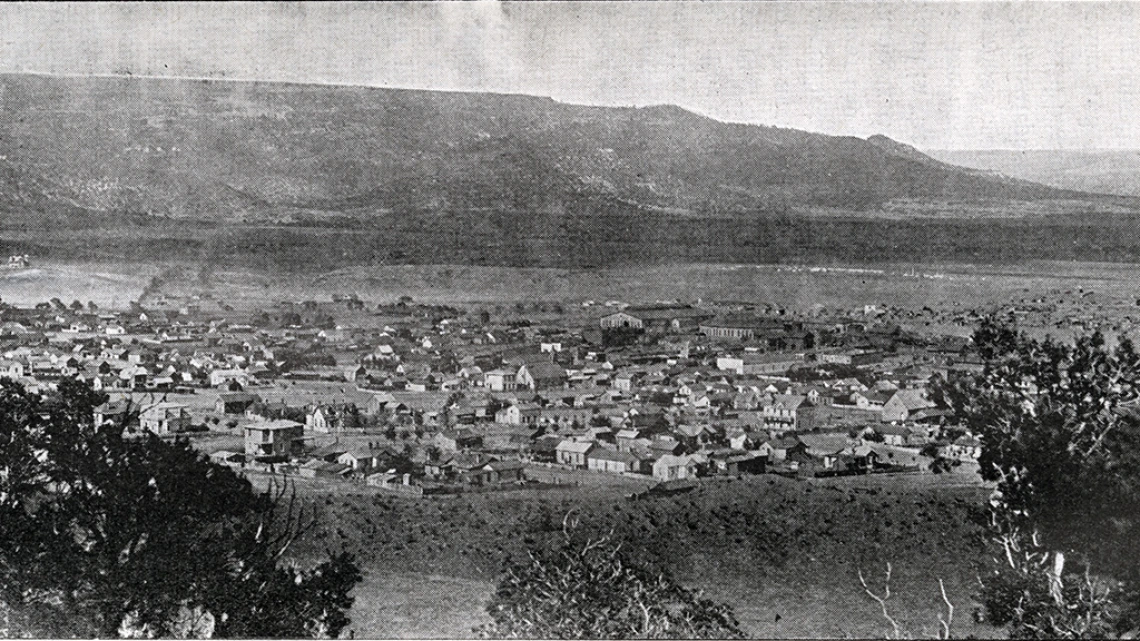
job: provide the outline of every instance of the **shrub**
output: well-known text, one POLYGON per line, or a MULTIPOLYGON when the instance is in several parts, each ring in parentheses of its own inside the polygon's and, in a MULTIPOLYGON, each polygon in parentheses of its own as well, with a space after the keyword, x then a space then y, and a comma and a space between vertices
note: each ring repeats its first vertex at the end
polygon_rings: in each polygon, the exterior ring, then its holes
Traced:
POLYGON ((526 560, 510 566, 488 608, 493 622, 476 630, 484 638, 742 638, 743 634, 730 608, 703 598, 699 594, 678 585, 668 576, 631 562, 609 538, 584 539, 565 526, 563 545, 553 550, 530 548, 526 560))
POLYGON ((0 620, 13 636, 271 637, 335 636, 348 625, 349 593, 361 576, 352 558, 340 553, 308 570, 278 562, 291 543, 307 529, 294 496, 284 502, 285 490, 262 494, 228 468, 217 466, 182 442, 167 443, 152 435, 139 439, 123 439, 123 427, 96 425, 92 410, 107 398, 77 380, 62 380, 54 393, 41 397, 8 380, 0 383, 0 620))
POLYGON ((1001 319, 986 319, 974 334, 974 343, 986 363, 982 373, 959 375, 934 385, 935 396, 952 408, 963 424, 980 437, 984 449, 979 461, 982 477, 998 485, 990 503, 992 537, 996 554, 994 568, 983 580, 982 616, 996 625, 1007 625, 1014 636, 1033 638, 1078 638, 1123 634, 1136 628, 1140 566, 1134 551, 1140 529, 1140 414, 1136 409, 1140 396, 1140 356, 1126 339, 1110 350, 1099 333, 1083 336, 1071 344, 1029 338, 1001 319))

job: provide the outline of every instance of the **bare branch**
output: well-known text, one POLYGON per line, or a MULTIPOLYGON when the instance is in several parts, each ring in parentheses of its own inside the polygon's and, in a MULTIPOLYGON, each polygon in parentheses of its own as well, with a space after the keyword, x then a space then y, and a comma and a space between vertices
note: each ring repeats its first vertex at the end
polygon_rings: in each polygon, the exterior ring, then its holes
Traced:
POLYGON ((954 607, 952 603, 948 598, 943 581, 940 577, 938 581, 942 598, 947 607, 947 614, 944 620, 941 614, 939 614, 939 621, 942 627, 941 639, 950 639, 952 634, 952 627, 954 612, 954 607))
POLYGON ((890 596, 890 581, 892 569, 889 561, 886 566, 884 593, 881 597, 872 592, 862 574, 861 570, 857 570, 859 580, 866 594, 867 594, 880 605, 883 616, 892 627, 892 639, 902 639, 902 634, 900 628, 896 620, 890 616, 886 603, 890 596))

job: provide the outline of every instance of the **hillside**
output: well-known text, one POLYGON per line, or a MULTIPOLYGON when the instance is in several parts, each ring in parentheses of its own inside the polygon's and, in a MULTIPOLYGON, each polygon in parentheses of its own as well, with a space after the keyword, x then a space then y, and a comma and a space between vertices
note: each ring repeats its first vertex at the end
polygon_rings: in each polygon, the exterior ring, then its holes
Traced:
POLYGON ((708 482, 691 494, 630 502, 615 488, 590 487, 465 495, 449 499, 413 500, 364 492, 318 495, 319 526, 291 550, 300 562, 330 547, 344 546, 360 560, 366 579, 351 617, 358 636, 373 638, 421 638, 425 636, 469 636, 508 560, 523 558, 528 547, 557 544, 564 515, 573 514, 590 534, 610 533, 633 558, 674 575, 683 584, 733 606, 746 632, 754 638, 875 638, 888 629, 875 604, 859 589, 859 571, 879 582, 887 562, 894 567, 892 611, 906 629, 918 634, 937 625, 939 577, 959 610, 955 633, 991 637, 994 631, 969 620, 984 541, 978 513, 987 493, 973 475, 801 482, 771 476, 708 482), (441 589, 463 597, 455 601, 437 599, 441 589))
POLYGON ((1006 150, 930 151, 932 156, 947 162, 1066 189, 1095 193, 1129 196, 1140 196, 1140 150, 1034 150, 1028 151, 1006 150))
POLYGON ((528 212, 654 211, 705 216, 818 206, 857 211, 875 209, 894 199, 926 200, 1051 199, 1073 197, 1058 190, 954 167, 881 136, 866 140, 767 127, 721 123, 675 107, 619 108, 577 106, 529 96, 264 83, 94 77, 89 79, 6 74, 0 80, 0 208, 11 210, 75 208, 97 212, 142 213, 183 218, 276 221, 333 213, 493 211, 528 212))

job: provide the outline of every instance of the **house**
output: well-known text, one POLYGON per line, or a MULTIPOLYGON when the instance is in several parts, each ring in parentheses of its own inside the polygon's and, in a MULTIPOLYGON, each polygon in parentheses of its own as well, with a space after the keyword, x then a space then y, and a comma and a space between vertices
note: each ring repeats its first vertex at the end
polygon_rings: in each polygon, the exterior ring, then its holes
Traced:
POLYGON ((666 455, 681 455, 685 450, 684 445, 671 437, 665 437, 663 438, 656 438, 649 442, 648 448, 650 455, 656 458, 666 455))
POLYGON ((285 420, 270 421, 246 424, 243 428, 245 447, 246 456, 292 456, 301 454, 303 449, 304 425, 298 422, 285 420))
POLYGON ((635 429, 621 429, 615 435, 615 443, 619 451, 631 451, 640 435, 639 431, 635 429))
POLYGON ((898 425, 882 425, 875 428, 875 432, 881 436, 884 444, 895 446, 906 446, 911 438, 911 431, 909 427, 898 425))
POLYGON ((954 442, 939 448, 939 455, 943 457, 960 461, 975 461, 980 457, 982 450, 982 445, 980 440, 972 436, 963 436, 954 442))
POLYGON ((128 366, 119 371, 119 383, 121 387, 128 389, 141 389, 146 387, 150 375, 146 368, 141 366, 128 366))
POLYGON ((824 469, 831 469, 844 455, 849 455, 854 444, 843 434, 809 434, 798 437, 807 447, 806 453, 821 462, 824 469))
POLYGON ((891 398, 892 394, 888 392, 878 391, 871 391, 863 392, 857 391, 852 393, 851 397, 854 401, 856 406, 861 409, 882 410, 886 402, 891 398))
POLYGON ((219 414, 227 415, 232 414, 242 414, 253 405, 261 402, 261 398, 256 394, 245 392, 224 392, 219 394, 215 406, 215 411, 219 414))
POLYGON ((667 481, 692 478, 696 476, 697 466, 694 460, 689 456, 685 455, 679 456, 667 454, 657 459, 653 464, 653 477, 658 480, 667 481))
POLYGON ((384 392, 380 393, 374 393, 370 395, 369 399, 365 405, 365 413, 371 416, 377 416, 385 412, 396 404, 395 398, 389 393, 384 392))
POLYGON ((453 478, 483 467, 496 459, 482 453, 469 453, 463 452, 449 455, 425 463, 424 471, 427 476, 438 479, 453 478))
POLYGON ((212 462, 220 465, 235 466, 244 466, 245 458, 243 454, 226 450, 219 450, 210 454, 209 458, 212 462))
POLYGON ((743 431, 730 434, 727 439, 729 446, 731 449, 740 451, 752 449, 755 444, 754 440, 750 434, 743 431))
POLYGON ((815 406, 803 395, 780 394, 776 396, 773 402, 763 408, 764 427, 780 431, 806 431, 812 429, 815 424, 815 406))
POLYGON ((690 449, 698 449, 703 446, 709 444, 719 436, 715 428, 707 424, 684 424, 677 426, 674 430, 677 439, 684 444, 690 449))
POLYGON ((639 372, 620 373, 612 378, 612 385, 616 390, 624 392, 630 392, 636 386, 637 382, 643 374, 639 372))
POLYGON ((463 482, 474 485, 487 485, 503 483, 518 482, 525 480, 525 464, 516 460, 493 460, 481 466, 461 472, 459 477, 463 482))
POLYGON ((360 472, 367 473, 377 466, 378 457, 371 450, 367 449, 355 449, 344 452, 335 461, 340 464, 349 466, 353 472, 360 472))
POLYGON ((808 446, 799 439, 794 437, 774 440, 767 443, 770 448, 770 461, 778 461, 793 460, 807 457, 808 446))
POLYGON ((187 406, 173 403, 162 402, 146 407, 140 412, 139 419, 140 429, 160 435, 176 433, 184 431, 190 426, 190 414, 187 406))
POLYGON ((0 377, 14 379, 19 379, 25 377, 25 367, 20 361, 8 359, 0 360, 0 377))
POLYGON ((556 389, 565 387, 567 380, 566 370, 553 362, 540 360, 524 363, 518 370, 515 377, 517 385, 534 390, 543 390, 556 389))
POLYGON ((495 415, 495 422, 514 425, 533 425, 537 424, 542 413, 542 409, 536 405, 530 404, 513 404, 500 409, 495 415))
POLYGON ((362 365, 350 366, 344 370, 344 379, 348 382, 354 382, 366 380, 368 374, 367 369, 362 365))
POLYGON ((225 387, 230 390, 229 384, 235 382, 244 389, 248 382, 247 375, 244 371, 237 369, 216 369, 210 372, 210 386, 216 388, 225 387))
POLYGON ((590 451, 587 457, 587 468, 593 470, 614 473, 631 473, 640 471, 640 460, 634 455, 628 452, 599 447, 590 451))
MULTIPOLYGON (((903 422, 914 419, 917 414, 924 410, 932 410, 937 409, 937 405, 928 397, 925 390, 919 389, 903 389, 894 392, 882 407, 882 420, 886 422, 903 422)), ((924 417, 928 416, 930 412, 925 412, 924 417)))
POLYGON ((468 429, 458 429, 454 430, 445 430, 438 433, 435 437, 435 443, 441 450, 454 452, 482 446, 483 442, 482 436, 474 433, 468 429))
POLYGON ((576 467, 583 468, 587 467, 587 455, 595 448, 595 444, 591 442, 582 442, 567 440, 562 440, 555 449, 556 457, 556 461, 561 464, 576 467))
POLYGON ((306 412, 305 423, 305 428, 311 431, 323 433, 328 433, 339 427, 339 420, 334 411, 328 407, 319 405, 306 412))
POLYGON ((754 452, 743 452, 731 450, 720 450, 710 454, 710 461, 712 468, 716 473, 732 475, 743 474, 763 474, 766 469, 766 458, 754 452))
POLYGON ((495 369, 484 373, 484 386, 493 392, 506 392, 515 391, 518 386, 516 379, 516 372, 508 369, 495 369))
POLYGON ((93 412, 93 417, 95 425, 100 426, 110 423, 115 424, 120 424, 129 418, 128 414, 131 407, 130 401, 125 400, 118 401, 110 401, 95 408, 93 412))
POLYGON ((544 462, 556 462, 557 458, 557 446, 565 439, 556 435, 544 435, 534 440, 531 448, 531 452, 534 460, 544 462))
POLYGON ((299 475, 306 478, 327 477, 342 477, 352 472, 352 468, 346 465, 315 459, 307 462, 301 466, 298 470, 299 475))

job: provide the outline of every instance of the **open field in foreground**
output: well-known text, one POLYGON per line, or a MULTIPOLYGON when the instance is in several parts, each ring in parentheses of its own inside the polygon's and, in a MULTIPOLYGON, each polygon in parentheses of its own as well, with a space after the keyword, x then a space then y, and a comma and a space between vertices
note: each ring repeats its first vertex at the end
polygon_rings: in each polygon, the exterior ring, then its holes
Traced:
POLYGON ((889 631, 874 602, 861 592, 857 575, 859 569, 878 588, 887 562, 893 566, 891 611, 914 636, 935 632, 939 603, 938 578, 942 578, 956 607, 956 635, 992 636, 995 631, 970 621, 983 537, 975 516, 988 491, 971 475, 899 476, 892 479, 799 481, 767 476, 709 481, 690 494, 631 502, 613 488, 587 487, 421 499, 391 497, 364 487, 330 493, 323 482, 299 482, 299 492, 316 504, 321 523, 293 552, 302 560, 343 547, 356 554, 366 572, 353 613, 355 634, 368 637, 469 637, 471 627, 487 620, 484 609, 508 558, 521 558, 528 546, 552 545, 560 540, 562 517, 573 512, 587 533, 612 532, 630 555, 674 574, 682 583, 733 605, 747 633, 760 638, 880 636, 889 631))

